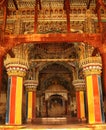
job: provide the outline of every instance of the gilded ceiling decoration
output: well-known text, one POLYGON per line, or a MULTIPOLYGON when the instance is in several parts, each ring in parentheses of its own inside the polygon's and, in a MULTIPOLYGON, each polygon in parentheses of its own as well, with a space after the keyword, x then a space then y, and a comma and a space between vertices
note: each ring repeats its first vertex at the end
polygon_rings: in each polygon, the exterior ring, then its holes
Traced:
MULTIPOLYGON (((12 57, 28 59, 30 66, 29 71, 36 67, 36 63, 42 69, 39 73, 39 89, 45 90, 50 85, 54 84, 55 80, 59 84, 63 85, 67 90, 71 90, 72 86, 71 82, 73 78, 78 77, 83 78, 79 64, 80 60, 86 57, 94 55, 99 55, 98 50, 90 45, 83 43, 91 42, 93 46, 95 41, 99 41, 95 45, 96 47, 101 39, 101 35, 95 37, 95 33, 105 32, 105 20, 106 16, 105 11, 106 7, 105 6, 106 0, 100 1, 102 0, 43 0, 20 0, 22 1, 16 0, 6 0, 4 3, 4 0, 0 0, 0 8, 1 6, 0 15, 0 26, 1 40, 2 44, 0 48, 3 54, 8 53, 12 57), (62 60, 63 59, 68 61, 72 70, 72 65, 75 66, 76 71, 67 71, 61 64, 57 64, 58 59, 62 60), (42 58, 44 60, 51 59, 51 66, 48 65, 47 61, 42 62, 42 58), (43 39, 43 35, 39 35, 37 41, 34 39, 36 38, 35 34, 45 34, 43 39), (60 34, 68 34, 66 42, 64 36, 60 34), (70 35, 68 38, 69 33, 73 33, 76 35, 70 35), (47 68, 41 66, 45 65, 43 64, 47 64, 47 68), (88 32, 91 36, 86 35, 88 32), (49 38, 48 39, 48 34, 51 34, 49 38), (53 63, 52 58, 56 61, 53 63), (20 45, 22 41, 24 44, 20 45), (4 39, 6 35, 7 39, 4 39), (72 42, 69 42, 71 38, 72 42), (46 38, 44 37, 47 33, 46 38), (64 42, 59 42, 59 40, 62 41, 64 42), (103 21, 102 26, 101 21, 103 21), (32 42, 35 43, 36 44, 32 44, 32 42), (31 43, 27 45, 26 43, 31 43), (35 60, 33 62, 30 60, 35 60), (59 34, 59 38, 57 34, 59 34), (55 41, 57 41, 56 43, 55 45, 55 41), (99 12, 97 12, 100 11, 100 15, 99 12), (94 36, 91 35, 94 34, 94 36), (103 24, 103 29, 102 27, 103 24)), ((105 35, 102 35, 102 42, 105 42, 105 35)), ((32 78, 32 75, 26 77, 32 78)), ((66 64, 63 60, 62 62, 66 64)))

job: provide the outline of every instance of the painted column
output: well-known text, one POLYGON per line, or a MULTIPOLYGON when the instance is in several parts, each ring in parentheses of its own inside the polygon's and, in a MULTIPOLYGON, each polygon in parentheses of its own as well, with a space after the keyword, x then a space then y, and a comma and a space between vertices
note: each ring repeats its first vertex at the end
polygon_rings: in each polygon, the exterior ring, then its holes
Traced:
POLYGON ((105 117, 106 120, 106 44, 101 44, 100 42, 101 45, 98 49, 100 53, 102 61, 102 66, 103 70, 102 75, 103 89, 103 94, 104 98, 103 96, 104 101, 104 105, 105 117))
POLYGON ((24 84, 26 88, 26 101, 27 99, 26 104, 26 111, 27 109, 26 115, 27 119, 27 123, 30 123, 35 120, 36 116, 36 90, 38 83, 38 81, 34 80, 25 80, 24 84))
POLYGON ((85 83, 83 79, 76 79, 78 80, 74 80, 73 83, 74 86, 76 91, 76 96, 77 110, 77 115, 78 121, 85 121, 86 120, 85 115, 85 108, 84 95, 85 87, 85 83))
POLYGON ((101 71, 102 67, 101 58, 99 57, 89 57, 87 58, 82 60, 81 62, 82 68, 83 66, 83 71, 85 76, 86 82, 87 100, 88 112, 88 123, 92 124, 99 123, 104 123, 104 111, 103 106, 104 108, 103 103, 102 91, 101 78, 101 71))
MULTIPOLYGON (((103 86, 104 98, 104 103, 105 117, 106 120, 106 52, 105 52, 101 54, 102 59, 102 63, 103 73, 103 80, 102 78, 103 82, 103 86)), ((104 48, 105 48, 105 47, 104 46, 104 48)))
POLYGON ((22 123, 22 100, 23 82, 23 78, 26 74, 26 70, 28 69, 28 65, 27 61, 26 61, 23 59, 14 58, 10 58, 8 59, 4 62, 7 70, 8 76, 8 83, 7 98, 6 115, 6 122, 4 123, 11 125, 21 125, 22 123))

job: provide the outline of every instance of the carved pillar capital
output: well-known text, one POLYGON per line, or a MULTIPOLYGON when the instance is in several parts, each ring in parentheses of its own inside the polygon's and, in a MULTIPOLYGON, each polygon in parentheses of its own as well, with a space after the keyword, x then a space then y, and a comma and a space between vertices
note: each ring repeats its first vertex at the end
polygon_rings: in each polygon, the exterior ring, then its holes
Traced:
POLYGON ((101 74, 102 64, 101 57, 90 57, 86 58, 82 60, 81 61, 80 63, 83 69, 83 71, 85 75, 85 76, 95 74, 100 75, 101 74))
POLYGON ((73 80, 73 82, 72 82, 74 86, 76 91, 85 91, 85 81, 82 79, 76 79, 78 80, 73 80))
POLYGON ((26 88, 26 91, 36 91, 37 85, 38 85, 38 81, 34 80, 26 80, 25 79, 24 84, 26 88))
POLYGON ((9 58, 5 60, 4 63, 6 67, 8 75, 11 76, 15 75, 16 76, 24 77, 26 74, 26 72, 28 68, 28 62, 26 60, 17 58, 9 58))

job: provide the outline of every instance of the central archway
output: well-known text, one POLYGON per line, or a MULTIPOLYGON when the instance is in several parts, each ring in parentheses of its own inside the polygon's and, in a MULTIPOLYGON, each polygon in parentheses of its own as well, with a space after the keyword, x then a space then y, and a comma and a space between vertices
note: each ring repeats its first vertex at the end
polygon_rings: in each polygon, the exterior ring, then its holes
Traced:
POLYGON ((66 103, 64 99, 61 95, 55 94, 51 96, 50 96, 48 100, 48 117, 62 117, 66 115, 66 108, 65 110, 66 106, 65 105, 66 103))

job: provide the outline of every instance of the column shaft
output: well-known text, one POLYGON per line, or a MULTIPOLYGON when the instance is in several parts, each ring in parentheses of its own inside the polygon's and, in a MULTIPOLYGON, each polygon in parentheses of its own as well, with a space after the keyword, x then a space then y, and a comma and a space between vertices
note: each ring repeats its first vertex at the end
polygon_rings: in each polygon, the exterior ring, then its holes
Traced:
POLYGON ((32 104, 33 104, 32 107, 32 119, 33 121, 36 117, 36 91, 33 91, 33 97, 32 101, 33 99, 32 104))
POLYGON ((48 118, 48 100, 45 101, 46 107, 46 115, 48 118))
POLYGON ((68 103, 66 99, 65 101, 65 113, 67 116, 68 112, 68 103))
MULTIPOLYGON (((101 55, 102 59, 102 63, 103 73, 103 95, 104 97, 103 96, 104 100, 104 105, 105 117, 106 120, 106 53, 104 51, 101 55)), ((104 46, 104 48, 105 48, 105 47, 104 46)))
POLYGON ((35 99, 36 95, 36 92, 34 91, 28 91, 27 94, 28 98, 27 96, 27 105, 28 103, 27 108, 27 121, 30 122, 34 119, 35 119, 36 110, 35 106, 36 106, 35 102, 36 103, 35 99))
POLYGON ((101 79, 99 75, 88 75, 90 76, 86 76, 87 89, 87 93, 88 109, 88 119, 89 123, 102 123, 104 120, 103 111, 102 107, 103 107, 102 95, 101 90, 101 79))
POLYGON ((101 54, 102 58, 102 62, 103 72, 103 83, 104 87, 103 85, 104 93, 105 97, 106 95, 106 53, 102 53, 104 54, 101 54))
POLYGON ((22 90, 23 84, 23 79, 22 77, 14 76, 10 76, 8 79, 8 90, 7 95, 8 93, 7 101, 6 116, 6 124, 21 124, 22 122, 22 92, 23 88, 22 90))
POLYGON ((33 106, 32 101, 32 92, 28 92, 28 102, 27 100, 28 104, 28 109, 27 107, 28 110, 27 121, 32 120, 32 104, 33 106))
POLYGON ((77 109, 77 114, 78 120, 83 120, 83 117, 85 120, 85 112, 84 99, 84 92, 82 91, 76 91, 76 95, 77 109))
POLYGON ((77 109, 77 118, 80 119, 80 102, 79 97, 80 99, 79 92, 78 90, 76 93, 76 97, 77 109))

